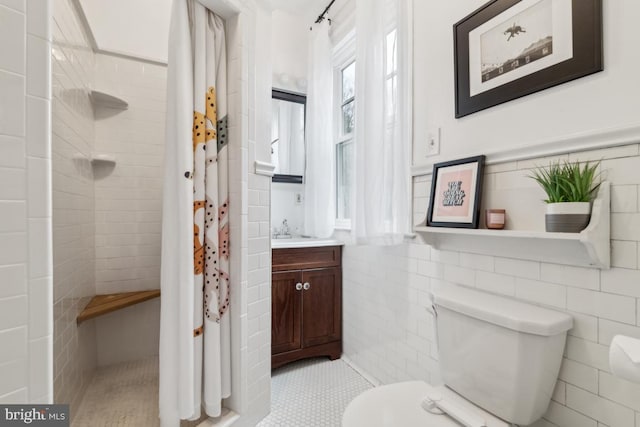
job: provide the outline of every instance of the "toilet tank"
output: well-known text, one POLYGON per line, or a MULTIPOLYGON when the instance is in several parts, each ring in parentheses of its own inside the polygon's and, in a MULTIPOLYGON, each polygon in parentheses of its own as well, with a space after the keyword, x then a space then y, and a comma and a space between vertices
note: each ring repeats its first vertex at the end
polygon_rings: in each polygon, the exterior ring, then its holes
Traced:
POLYGON ((457 286, 448 286, 433 292, 433 300, 436 313, 437 337, 440 367, 445 384, 470 401, 508 422, 520 425, 528 425, 539 419, 546 411, 553 392, 563 355, 566 333, 572 326, 572 318, 567 314, 509 299, 457 286))

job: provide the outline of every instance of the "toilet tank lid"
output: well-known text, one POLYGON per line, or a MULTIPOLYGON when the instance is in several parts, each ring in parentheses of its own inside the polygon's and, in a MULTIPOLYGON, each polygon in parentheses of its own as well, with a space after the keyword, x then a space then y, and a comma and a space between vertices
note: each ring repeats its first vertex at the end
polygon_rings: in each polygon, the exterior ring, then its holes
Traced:
POLYGON ((562 333, 572 328, 572 317, 567 314, 521 302, 511 299, 465 288, 458 286, 450 286, 432 291, 435 306, 440 306, 490 323, 521 332, 545 336, 550 336, 562 333))

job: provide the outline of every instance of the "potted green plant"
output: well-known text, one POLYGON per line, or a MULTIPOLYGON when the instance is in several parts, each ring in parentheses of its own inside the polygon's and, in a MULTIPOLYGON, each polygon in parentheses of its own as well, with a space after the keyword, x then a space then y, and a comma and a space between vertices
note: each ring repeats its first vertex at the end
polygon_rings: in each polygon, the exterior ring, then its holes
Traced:
POLYGON ((537 168, 530 177, 536 180, 546 193, 547 197, 545 201, 547 205, 545 220, 545 227, 547 232, 580 232, 589 224, 591 210, 591 203, 596 194, 600 184, 599 174, 597 170, 600 162, 593 163, 587 162, 582 165, 578 162, 563 162, 550 163, 548 168, 537 168))

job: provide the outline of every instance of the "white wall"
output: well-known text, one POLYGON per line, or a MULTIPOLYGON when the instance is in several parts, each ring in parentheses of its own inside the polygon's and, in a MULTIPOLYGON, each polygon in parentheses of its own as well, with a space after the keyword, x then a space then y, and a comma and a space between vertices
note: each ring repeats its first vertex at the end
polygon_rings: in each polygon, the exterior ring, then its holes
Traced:
POLYGON ((280 230, 282 226, 282 222, 286 219, 289 226, 290 234, 297 235, 304 233, 304 184, 272 183, 271 190, 271 228, 280 230), (302 198, 302 203, 296 203, 296 195, 300 194, 302 198))
POLYGON ((330 10, 329 15, 332 19, 332 23, 330 29, 330 36, 333 43, 336 44, 343 40, 355 27, 355 14, 356 0, 346 0, 346 1, 334 3, 334 4, 330 10))
MULTIPOLYGON (((310 20, 301 16, 292 14, 282 10, 273 10, 272 15, 271 48, 272 53, 273 87, 276 88, 299 93, 306 93, 307 89, 308 55, 308 45, 310 20)), ((304 184, 273 183, 271 189, 271 226, 280 228, 283 220, 287 219, 291 233, 301 234, 304 230, 304 200, 299 205, 295 201, 295 197, 298 192, 304 197, 304 184)))
POLYGON ((535 144, 573 134, 637 124, 640 107, 640 86, 634 83, 637 79, 638 56, 628 54, 634 51, 634 22, 640 14, 640 3, 631 0, 603 1, 604 23, 604 71, 590 76, 479 112, 460 119, 454 119, 454 95, 453 24, 484 4, 484 0, 462 0, 443 6, 435 2, 414 1, 414 109, 414 163, 419 164, 535 144), (435 158, 424 158, 427 128, 442 126, 441 156, 435 158))
POLYGON ((300 93, 306 93, 306 86, 308 59, 308 43, 310 22, 300 16, 291 14, 281 10, 274 10, 272 14, 272 25, 271 40, 273 83, 273 87, 300 93))
POLYGON ((53 403, 53 300, 51 232, 51 141, 50 135, 51 95, 51 1, 27 2, 23 0, 0 0, 0 112, 0 379, 0 404, 53 403))
POLYGON ((100 0, 78 0, 88 21, 98 49, 105 51, 166 63, 168 59, 168 43, 171 9, 171 0, 137 0, 133 2, 128 0, 111 0, 108 7, 104 8, 104 2, 100 0))
POLYGON ((53 20, 53 49, 52 56, 53 106, 52 110, 53 196, 54 329, 54 398, 57 403, 69 403, 73 415, 92 377, 96 364, 95 326, 93 322, 88 322, 80 326, 76 325, 76 317, 95 294, 95 247, 94 189, 93 176, 89 160, 94 150, 94 119, 88 92, 93 85, 94 54, 90 49, 88 39, 71 1, 58 1, 54 3, 53 20))

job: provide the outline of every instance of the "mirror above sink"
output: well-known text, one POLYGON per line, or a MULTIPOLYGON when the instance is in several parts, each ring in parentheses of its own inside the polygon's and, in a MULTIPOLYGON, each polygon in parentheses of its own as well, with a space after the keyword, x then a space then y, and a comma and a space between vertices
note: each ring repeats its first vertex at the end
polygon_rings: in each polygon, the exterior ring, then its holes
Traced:
POLYGON ((306 95, 276 89, 272 89, 272 115, 271 162, 275 167, 272 182, 297 183, 303 183, 305 170, 305 125, 306 95))

